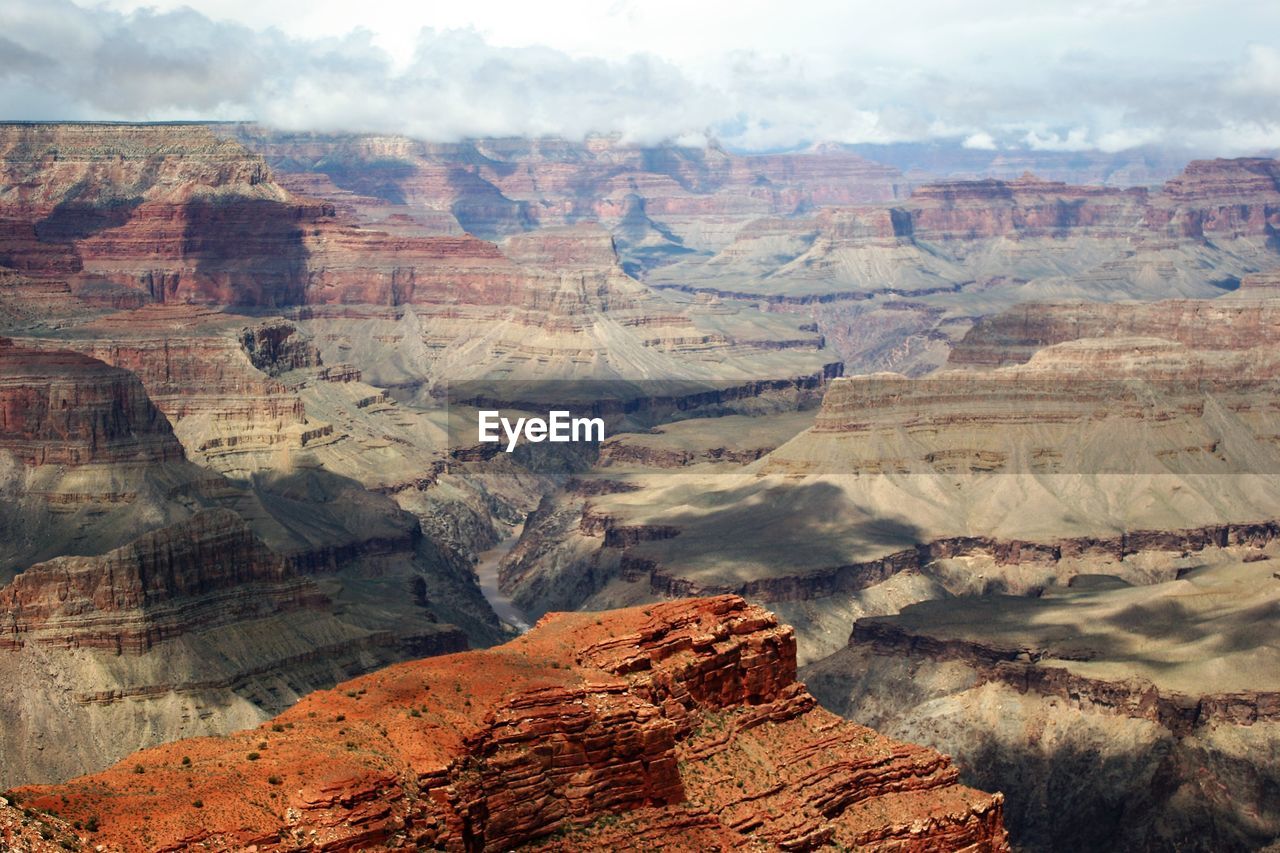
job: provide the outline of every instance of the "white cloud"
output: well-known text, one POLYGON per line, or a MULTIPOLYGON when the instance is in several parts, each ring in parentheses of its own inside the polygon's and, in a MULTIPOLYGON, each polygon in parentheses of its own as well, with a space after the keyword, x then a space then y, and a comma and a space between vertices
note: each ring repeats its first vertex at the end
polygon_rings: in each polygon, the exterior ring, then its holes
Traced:
POLYGON ((965 138, 962 143, 963 148, 983 150, 996 150, 998 146, 993 136, 986 132, 980 131, 965 138))
POLYGON ((1056 151, 1078 151, 1089 150, 1096 147, 1096 143, 1089 139, 1089 130, 1083 127, 1074 127, 1064 134, 1052 133, 1044 133, 1034 130, 1028 132, 1023 140, 1031 150, 1056 151))
POLYGON ((64 0, 4 0, 0 13, 0 117, 121 119, 251 118, 293 129, 398 131, 442 141, 471 136, 615 132, 637 142, 715 137, 741 149, 787 148, 818 141, 887 142, 949 138, 972 148, 1119 149, 1147 143, 1229 154, 1280 146, 1280 48, 1257 40, 1280 30, 1280 4, 1122 1, 1063 5, 979 0, 967 4, 922 0, 908 20, 885 4, 759 0, 526 3, 445 4, 365 2, 354 29, 347 0, 205 0, 197 12, 177 0, 113 0, 92 8, 64 0))

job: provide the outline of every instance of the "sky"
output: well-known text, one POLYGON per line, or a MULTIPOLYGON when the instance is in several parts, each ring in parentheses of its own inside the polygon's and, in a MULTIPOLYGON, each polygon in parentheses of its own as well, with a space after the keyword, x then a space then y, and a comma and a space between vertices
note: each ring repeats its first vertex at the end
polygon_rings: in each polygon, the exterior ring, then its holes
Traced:
POLYGON ((291 130, 395 132, 442 142, 477 136, 617 134, 636 143, 719 141, 736 150, 784 150, 821 142, 876 143, 944 141, 969 147, 1118 151, 1148 144, 1227 156, 1280 149, 1280 3, 1182 0, 914 0, 910 2, 815 0, 470 0, 398 2, 375 0, 104 0, 0 0, 0 120, 86 119, 119 120, 248 119, 291 130))

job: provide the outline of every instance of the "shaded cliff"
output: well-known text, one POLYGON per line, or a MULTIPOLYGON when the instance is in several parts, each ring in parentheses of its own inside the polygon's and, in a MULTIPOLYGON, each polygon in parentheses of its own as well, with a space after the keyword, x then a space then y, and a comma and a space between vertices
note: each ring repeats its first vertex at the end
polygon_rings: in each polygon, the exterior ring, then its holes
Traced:
POLYGON ((1276 680, 1274 633, 1280 585, 1270 547, 1241 550, 1233 557, 1208 558, 1175 581, 1132 587, 1113 577, 1089 576, 1039 599, 959 598, 910 606, 897 615, 858 620, 845 649, 805 669, 804 675, 826 707, 958 755, 969 784, 999 786, 1009 792, 1009 822, 1015 843, 1036 850, 1127 849, 1252 850, 1274 843, 1280 834, 1274 789, 1280 777, 1280 684, 1276 680))

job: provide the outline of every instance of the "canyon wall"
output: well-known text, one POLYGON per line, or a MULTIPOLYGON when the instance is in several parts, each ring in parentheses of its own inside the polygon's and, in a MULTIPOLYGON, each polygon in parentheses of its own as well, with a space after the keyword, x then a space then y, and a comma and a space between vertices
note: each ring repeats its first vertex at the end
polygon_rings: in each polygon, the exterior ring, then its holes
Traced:
POLYGON ((804 676, 826 707, 883 728, 900 737, 915 737, 959 757, 968 784, 1003 786, 1009 792, 1008 817, 1016 843, 1034 850, 1098 850, 1178 847, 1196 850, 1247 850, 1263 848, 1280 838, 1280 817, 1271 794, 1280 773, 1275 757, 1280 728, 1280 701, 1271 644, 1277 591, 1273 544, 1227 557, 1202 559, 1199 566, 1161 584, 1131 587, 1115 578, 1092 577, 1040 599, 953 599, 908 606, 897 615, 859 619, 845 649, 804 669, 804 676))

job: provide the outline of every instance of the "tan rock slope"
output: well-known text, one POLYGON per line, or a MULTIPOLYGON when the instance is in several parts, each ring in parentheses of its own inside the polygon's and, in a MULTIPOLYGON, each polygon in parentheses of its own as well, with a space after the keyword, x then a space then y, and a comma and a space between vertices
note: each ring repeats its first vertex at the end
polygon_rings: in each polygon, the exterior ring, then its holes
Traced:
MULTIPOLYGON (((734 436, 729 420, 719 453, 690 453, 679 446, 694 423, 656 435, 615 438, 595 470, 535 512, 502 569, 505 587, 529 609, 640 600, 655 596, 737 592, 781 608, 800 631, 802 659, 843 646, 852 617, 919 596, 997 591, 1032 594, 1103 564, 1134 583, 1172 578, 1192 553, 1271 539, 1280 499, 1276 487, 1275 345, 1262 328, 1274 307, 1263 277, 1253 277, 1232 298, 1210 302, 1126 303, 1100 313, 1095 306, 1069 306, 1063 314, 1106 317, 1107 329, 1154 334, 1163 316, 1169 339, 1122 337, 1056 342, 1023 364, 994 371, 948 371, 915 380, 883 373, 832 381, 809 427, 756 460, 751 454, 732 467, 734 436), (1207 331, 1178 319, 1191 310, 1213 313, 1216 329, 1207 331)), ((1092 334, 1085 323, 1061 319, 1062 327, 1092 334)), ((716 420, 702 428, 714 436, 716 420)))
POLYGON ((1114 577, 1084 576, 1070 587, 1039 598, 958 598, 909 606, 896 616, 859 619, 845 649, 805 669, 804 675, 828 708, 880 726, 898 736, 919 739, 959 756, 969 784, 1002 786, 1009 791, 1010 820, 1020 844, 1039 849, 1166 848, 1239 851, 1263 847, 1280 837, 1280 817, 1272 791, 1280 775, 1275 756, 1280 737, 1280 687, 1276 640, 1280 584, 1272 545, 1235 558, 1206 561, 1169 582, 1132 587, 1114 577))
POLYGON ((182 741, 139 753, 106 772, 55 787, 19 789, 22 802, 73 823, 86 843, 105 850, 170 849, 346 850, 550 848, 645 849, 645 837, 679 850, 708 842, 752 849, 869 848, 1007 850, 999 797, 956 785, 956 768, 939 753, 892 741, 821 710, 795 678, 794 634, 767 612, 731 596, 601 614, 559 614, 546 618, 526 636, 494 649, 401 664, 308 697, 269 724, 227 737, 182 741))

